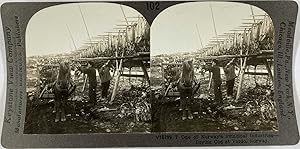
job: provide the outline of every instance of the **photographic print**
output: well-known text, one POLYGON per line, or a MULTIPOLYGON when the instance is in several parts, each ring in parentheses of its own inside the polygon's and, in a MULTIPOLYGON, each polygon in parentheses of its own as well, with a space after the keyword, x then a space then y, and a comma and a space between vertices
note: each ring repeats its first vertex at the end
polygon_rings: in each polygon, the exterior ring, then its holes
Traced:
POLYGON ((274 50, 274 27, 270 16, 264 11, 258 7, 247 4, 228 2, 192 2, 176 5, 168 8, 158 15, 152 24, 151 29, 151 86, 154 93, 153 100, 153 131, 158 132, 200 132, 243 131, 278 131, 278 127, 276 105, 274 101, 274 77, 273 64, 274 60, 273 56, 274 50))
POLYGON ((24 0, 18 1, 14 0, 1 3, 2 40, 4 67, 5 108, 1 142, 4 147, 13 148, 98 147, 153 147, 176 146, 244 146, 267 145, 291 145, 299 143, 299 134, 295 106, 294 80, 295 50, 293 46, 296 29, 298 6, 294 0, 280 1, 263 1, 251 0, 239 2, 225 1, 123 1, 105 2, 101 1, 85 2, 75 0, 66 2, 28 2, 24 0))
POLYGON ((26 82, 27 101, 24 134, 59 134, 82 133, 127 133, 136 132, 149 133, 151 128, 150 95, 149 77, 148 73, 150 65, 150 27, 145 18, 137 11, 127 6, 113 3, 80 3, 76 4, 63 4, 46 8, 39 11, 31 18, 27 26, 26 33, 26 69, 27 73, 26 82))

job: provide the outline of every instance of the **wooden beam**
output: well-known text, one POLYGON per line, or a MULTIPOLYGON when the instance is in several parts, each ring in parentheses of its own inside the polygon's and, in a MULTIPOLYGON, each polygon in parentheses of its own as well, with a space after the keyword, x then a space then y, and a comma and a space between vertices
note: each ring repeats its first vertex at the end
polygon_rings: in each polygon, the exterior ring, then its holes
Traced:
POLYGON ((260 58, 267 57, 271 56, 269 57, 273 57, 273 54, 268 55, 264 54, 246 54, 244 55, 227 55, 215 56, 211 56, 196 58, 198 60, 203 60, 218 59, 223 59, 236 58, 240 58, 251 57, 255 57, 260 58))
POLYGON ((241 24, 256 24, 258 23, 250 22, 244 22, 241 24))
POLYGON ((139 21, 131 20, 123 21, 125 20, 118 20, 121 22, 130 22, 137 23, 139 21))
POLYGON ((269 76, 272 81, 273 85, 274 84, 274 80, 273 75, 269 64, 266 58, 265 61, 265 65, 267 69, 268 73, 269 76))
POLYGON ((274 53, 274 50, 261 50, 261 53, 274 53))
MULTIPOLYGON (((116 27, 112 29, 122 30, 126 30, 126 28, 120 27, 116 27)), ((122 33, 122 32, 121 31, 121 33, 122 33)))
POLYGON ((252 75, 270 75, 268 73, 258 72, 245 72, 245 74, 252 75))
POLYGON ((128 77, 140 77, 144 78, 145 76, 144 75, 132 74, 126 74, 122 73, 121 76, 128 77))
POLYGON ((96 35, 100 37, 106 37, 110 35, 108 35, 96 35))
MULTIPOLYGON (((112 103, 114 100, 116 96, 119 84, 120 77, 122 73, 121 71, 123 70, 122 63, 123 65, 123 59, 121 59, 119 65, 119 67, 117 69, 117 76, 114 86, 112 94, 111 99, 109 102, 109 104, 113 104, 112 103)), ((122 53, 122 57, 124 56, 125 50, 123 49, 122 53)))
POLYGON ((144 75, 144 76, 146 79, 150 87, 150 80, 147 69, 143 61, 141 61, 141 65, 144 75))
POLYGON ((260 17, 269 16, 265 14, 260 14, 262 15, 249 15, 252 17, 253 16, 258 17, 256 16, 260 17))
POLYGON ((211 72, 209 72, 209 84, 207 90, 210 90, 212 83, 212 76, 213 76, 211 72))
MULTIPOLYGON (((261 21, 265 19, 259 19, 255 18, 255 20, 261 21)), ((253 18, 249 19, 245 18, 247 19, 241 19, 244 20, 253 20, 253 18)))
MULTIPOLYGON (((244 76, 245 70, 247 67, 247 58, 249 57, 245 57, 243 62, 243 66, 242 64, 240 72, 239 76, 240 74, 239 78, 239 82, 237 91, 236 100, 238 100, 240 98, 242 86, 243 86, 244 76)), ((246 55, 248 55, 250 48, 247 48, 246 55)))
POLYGON ((58 67, 60 66, 56 64, 38 64, 37 67, 45 66, 58 67))
POLYGON ((111 35, 116 35, 120 33, 124 33, 123 32, 111 31, 110 32, 106 32, 104 33, 109 33, 111 35))
POLYGON ((160 65, 161 69, 163 82, 162 80, 163 83, 163 87, 165 85, 164 72, 164 66, 162 62, 160 65))
POLYGON ((115 26, 135 26, 135 24, 131 25, 123 24, 119 24, 115 26))
POLYGON ((87 80, 87 76, 88 75, 84 74, 84 79, 85 77, 84 82, 81 92, 84 92, 86 86, 87 80))
POLYGON ((244 31, 246 29, 232 29, 234 30, 229 30, 232 31, 244 31))
POLYGON ((251 28, 253 26, 251 25, 252 26, 248 25, 242 25, 238 27, 245 28, 251 28))
POLYGON ((129 56, 113 57, 103 57, 87 58, 81 58, 77 60, 73 60, 76 61, 96 61, 111 60, 120 60, 125 59, 138 60, 143 59, 141 60, 149 59, 150 61, 150 51, 149 53, 148 51, 146 55, 145 52, 142 54, 137 53, 137 54, 133 56, 129 56))
POLYGON ((130 17, 125 17, 128 18, 142 18, 144 17, 136 16, 137 17, 132 16, 130 17))

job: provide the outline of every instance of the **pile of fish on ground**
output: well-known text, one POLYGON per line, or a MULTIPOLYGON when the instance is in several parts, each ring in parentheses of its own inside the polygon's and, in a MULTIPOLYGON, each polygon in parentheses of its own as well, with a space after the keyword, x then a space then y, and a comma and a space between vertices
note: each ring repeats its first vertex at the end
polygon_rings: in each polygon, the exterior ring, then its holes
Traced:
MULTIPOLYGON (((133 85, 129 86, 125 83, 120 83, 119 90, 113 102, 113 104, 109 104, 110 97, 104 101, 98 100, 95 106, 88 103, 88 91, 85 91, 81 97, 79 93, 76 93, 71 99, 74 109, 77 113, 79 115, 92 123, 97 130, 97 132, 103 132, 103 131, 108 133, 113 132, 150 132, 150 126, 151 116, 150 109, 151 111, 150 96, 150 87, 133 85)), ((97 92, 97 99, 101 99, 101 85, 97 92)), ((112 92, 112 86, 111 84, 110 93, 112 92)), ((113 84, 114 82, 110 83, 113 84)))
MULTIPOLYGON (((150 96, 150 87, 140 85, 124 83, 122 79, 121 80, 118 93, 112 105, 108 103, 109 98, 104 101, 98 100, 96 104, 89 103, 88 88, 86 88, 82 93, 82 82, 78 84, 74 94, 71 95, 67 102, 66 109, 66 113, 67 121, 55 123, 54 121, 55 115, 52 111, 54 106, 54 99, 44 99, 48 102, 42 102, 34 103, 30 100, 28 100, 27 109, 29 111, 26 117, 26 121, 25 128, 27 133, 113 133, 122 132, 140 132, 149 133, 151 128, 151 116, 150 109, 151 111, 150 96), (72 129, 72 127, 77 128, 79 129, 72 129)), ((100 99, 101 93, 101 86, 98 86, 97 91, 97 99, 100 99)), ((111 95, 114 82, 113 80, 109 91, 111 95)))

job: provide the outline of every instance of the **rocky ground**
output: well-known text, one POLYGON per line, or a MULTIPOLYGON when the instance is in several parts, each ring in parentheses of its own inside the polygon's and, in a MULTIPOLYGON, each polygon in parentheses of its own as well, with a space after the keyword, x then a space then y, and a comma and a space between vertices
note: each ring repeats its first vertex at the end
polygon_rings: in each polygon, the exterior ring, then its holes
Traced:
MULTIPOLYGON (((174 132, 205 132, 228 131, 277 131, 278 129, 276 106, 273 98, 274 96, 274 89, 271 81, 267 79, 267 76, 256 76, 257 82, 253 81, 254 76, 249 75, 245 75, 245 79, 243 85, 241 97, 236 101, 226 98, 226 91, 225 80, 222 85, 223 104, 221 105, 216 104, 214 100, 213 88, 207 91, 208 85, 208 77, 199 79, 201 85, 192 102, 192 106, 191 107, 194 119, 190 120, 181 120, 182 113, 179 110, 179 97, 162 97, 163 91, 164 89, 159 80, 161 79, 159 75, 155 75, 151 78, 153 83, 159 83, 157 84, 152 84, 152 90, 155 92, 153 96, 155 97, 153 104, 152 114, 153 116, 153 131, 174 132), (217 110, 218 107, 221 110, 217 110)), ((235 86, 235 92, 237 89, 238 79, 236 79, 235 86)), ((176 88, 170 91, 176 91, 176 88)))
MULTIPOLYGON (((128 133, 135 132, 148 133, 151 131, 150 94, 150 88, 144 80, 136 78, 132 78, 131 80, 121 78, 118 94, 112 104, 108 104, 108 100, 104 101, 98 101, 96 106, 88 103, 88 91, 87 87, 83 92, 81 92, 83 84, 82 80, 76 82, 77 86, 74 94, 68 99, 66 113, 67 120, 64 122, 54 122, 55 117, 55 113, 53 113, 54 101, 52 98, 35 100, 33 95, 27 100, 26 119, 24 133, 29 134, 56 134, 91 133, 128 133)), ((97 99, 100 99, 101 93, 100 83, 97 88, 97 99)), ((109 91, 112 92, 114 80, 111 83, 109 91)))

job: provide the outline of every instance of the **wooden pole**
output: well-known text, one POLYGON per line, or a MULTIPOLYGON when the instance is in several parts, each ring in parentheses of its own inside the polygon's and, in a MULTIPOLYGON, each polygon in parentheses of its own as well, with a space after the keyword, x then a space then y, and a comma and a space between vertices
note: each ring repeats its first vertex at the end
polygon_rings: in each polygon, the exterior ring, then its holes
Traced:
POLYGON ((141 61, 141 66, 145 77, 149 85, 150 85, 150 79, 148 74, 147 69, 143 61, 141 61))
POLYGON ((115 60, 127 59, 138 60, 150 60, 149 55, 150 57, 150 52, 146 52, 142 55, 138 55, 128 56, 110 57, 102 57, 86 58, 82 58, 74 60, 75 61, 100 61, 115 60))
POLYGON ((83 86, 81 92, 84 92, 87 80, 87 75, 85 73, 84 77, 85 77, 83 86))
POLYGON ((256 23, 255 15, 254 14, 253 8, 250 4, 251 13, 253 18, 254 23, 256 23))
POLYGON ((77 48, 73 37, 69 28, 67 24, 66 25, 67 29, 71 38, 73 45, 75 49, 76 51, 77 49, 77 48))
MULTIPOLYGON (((256 75, 255 75, 254 74, 255 85, 257 85, 257 80, 256 75)), ((257 66, 255 66, 254 69, 254 73, 256 74, 256 71, 257 66)))
MULTIPOLYGON (((213 10, 211 4, 209 4, 211 12, 213 24, 214 26, 214 30, 217 41, 218 40, 217 36, 218 36, 216 28, 216 25, 214 17, 213 10)), ((218 47, 220 47, 220 43, 218 43, 218 47)))
MULTIPOLYGON (((116 68, 118 68, 118 60, 116 58, 115 62, 116 60, 116 68)), ((118 57, 118 51, 117 49, 115 53, 116 57, 118 57)))
POLYGON ((80 11, 81 16, 84 23, 87 34, 90 41, 91 42, 92 41, 91 38, 87 25, 82 11, 80 6, 78 4, 78 7, 80 11))
POLYGON ((164 93, 164 97, 167 97, 170 90, 172 86, 172 83, 170 83, 166 90, 165 95, 164 93))
POLYGON ((201 38, 197 24, 196 25, 197 33, 200 41, 201 47, 202 48, 203 48, 203 44, 201 38))
MULTIPOLYGON (((245 57, 244 60, 243 64, 240 71, 239 81, 237 93, 236 98, 237 101, 240 97, 241 91, 241 90, 243 83, 245 70, 247 66, 247 57, 245 57)), ((249 52, 249 49, 248 47, 246 54, 250 53, 249 52)))
MULTIPOLYGON (((117 76, 114 86, 113 91, 110 102, 108 103, 111 104, 112 104, 113 100, 114 100, 118 89, 119 83, 120 78, 122 69, 123 59, 121 59, 120 62, 119 66, 117 70, 117 76)), ((124 53, 124 49, 123 48, 122 56, 123 58, 125 51, 124 53)))
MULTIPOLYGON (((132 68, 130 66, 129 71, 129 75, 131 75, 131 70, 132 68)), ((129 77, 129 83, 131 86, 131 77, 129 77)))
POLYGON ((41 99, 46 90, 48 86, 46 85, 42 91, 39 96, 39 99, 41 99))
POLYGON ((209 85, 207 89, 208 90, 210 90, 212 83, 212 78, 213 74, 212 76, 211 72, 209 72, 209 85))
POLYGON ((162 79, 163 84, 165 84, 164 71, 164 66, 161 62, 161 67, 162 77, 163 81, 162 79))
POLYGON ((267 60, 268 59, 263 60, 265 61, 265 65, 268 72, 269 77, 271 80, 274 85, 274 80, 273 75, 269 64, 267 60))
MULTIPOLYGON (((240 58, 240 67, 239 74, 240 74, 242 69, 243 63, 243 58, 240 58)), ((242 52, 242 47, 240 50, 240 55, 242 55, 243 51, 242 52)))
POLYGON ((129 25, 127 18, 123 9, 122 5, 120 3, 120 7, 124 18, 127 25, 129 25))

